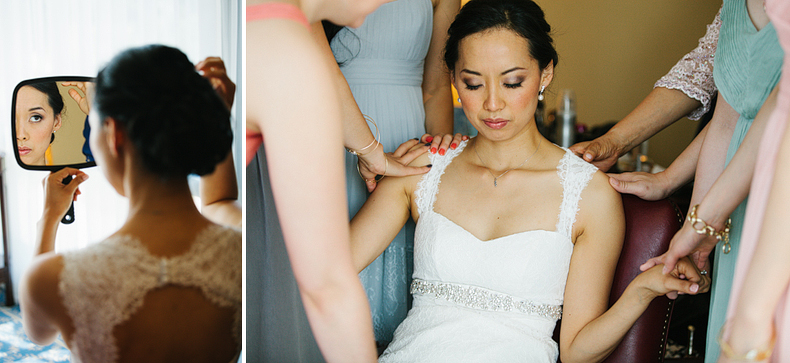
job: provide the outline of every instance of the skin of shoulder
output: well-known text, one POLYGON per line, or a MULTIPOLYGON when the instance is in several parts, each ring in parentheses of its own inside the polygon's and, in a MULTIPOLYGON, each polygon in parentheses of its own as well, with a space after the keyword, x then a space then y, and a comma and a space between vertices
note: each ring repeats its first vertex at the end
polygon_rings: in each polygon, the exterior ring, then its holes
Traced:
POLYGON ((20 286, 20 304, 23 317, 23 325, 26 333, 33 342, 40 345, 46 345, 52 343, 59 333, 72 324, 67 314, 59 293, 60 276, 63 266, 62 254, 47 253, 34 258, 30 267, 23 277, 20 286))

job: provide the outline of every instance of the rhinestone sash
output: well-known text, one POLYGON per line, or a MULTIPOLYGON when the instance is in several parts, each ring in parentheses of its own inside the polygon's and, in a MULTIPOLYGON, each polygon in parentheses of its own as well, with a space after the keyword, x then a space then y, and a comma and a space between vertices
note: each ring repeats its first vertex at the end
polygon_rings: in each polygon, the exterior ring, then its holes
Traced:
POLYGON ((456 284, 421 280, 415 278, 412 282, 410 290, 411 294, 416 295, 431 295, 465 307, 484 310, 497 311, 508 311, 519 312, 541 316, 557 320, 561 318, 562 312, 562 305, 536 304, 530 301, 517 299, 509 295, 495 292, 478 287, 470 286, 464 286, 456 284))

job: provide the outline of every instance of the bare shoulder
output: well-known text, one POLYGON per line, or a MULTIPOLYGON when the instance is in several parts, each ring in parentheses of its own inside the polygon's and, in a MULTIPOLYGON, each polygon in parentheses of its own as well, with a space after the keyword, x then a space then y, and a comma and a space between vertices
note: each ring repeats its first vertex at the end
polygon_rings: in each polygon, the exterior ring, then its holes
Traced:
POLYGON ((57 297, 58 287, 60 279, 60 274, 63 268, 63 255, 52 253, 48 253, 34 258, 22 281, 22 287, 29 297, 32 299, 31 302, 43 301, 53 297, 57 297))
POLYGON ((63 259, 61 254, 48 253, 35 258, 23 277, 20 286, 20 303, 25 331, 30 339, 37 344, 49 344, 55 339, 59 330, 71 324, 59 293, 60 274, 63 268, 63 259))
POLYGON ((609 183, 609 177, 604 173, 600 171, 596 171, 593 175, 587 186, 583 191, 579 203, 579 210, 577 220, 577 233, 582 234, 605 235, 610 237, 615 240, 621 239, 624 233, 625 223, 625 219, 622 204, 622 197, 609 183))

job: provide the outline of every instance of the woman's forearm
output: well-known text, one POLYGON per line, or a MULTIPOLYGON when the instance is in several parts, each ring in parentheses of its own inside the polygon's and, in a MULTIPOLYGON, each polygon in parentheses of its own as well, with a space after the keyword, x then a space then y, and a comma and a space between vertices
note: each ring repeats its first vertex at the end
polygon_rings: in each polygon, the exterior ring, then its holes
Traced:
POLYGON ((55 217, 48 217, 45 215, 37 224, 37 230, 36 247, 34 251, 34 256, 36 256, 53 251, 54 249, 57 231, 60 221, 55 217))
POLYGON ((706 126, 671 164, 667 169, 661 172, 666 178, 668 182, 668 190, 664 194, 669 195, 678 189, 690 182, 693 178, 698 161, 699 153, 708 130, 708 126, 706 126))
POLYGON ((716 180, 721 174, 725 167, 726 157, 728 149, 739 115, 726 101, 720 94, 717 98, 716 108, 713 117, 707 126, 708 130, 699 153, 694 181, 694 186, 691 201, 691 205, 699 204, 702 199, 716 180))
POLYGON ((451 84, 449 73, 445 70, 442 57, 448 30, 450 25, 460 10, 460 0, 440 0, 435 3, 433 11, 433 25, 430 42, 424 65, 422 89, 426 119, 425 124, 426 132, 432 135, 443 134, 453 134, 454 120, 451 84))
POLYGON ((232 153, 229 153, 225 159, 221 163, 217 165, 213 173, 201 177, 199 191, 201 202, 201 212, 209 219, 216 223, 241 228, 242 220, 242 212, 237 200, 238 198, 238 190, 232 153))
MULTIPOLYGON (((697 212, 697 216, 716 229, 723 227, 728 217, 735 209, 748 195, 761 140, 768 120, 775 107, 776 101, 777 89, 775 89, 766 100, 754 120, 743 141, 732 159, 718 178, 714 180, 708 191, 699 202, 699 208, 697 212)), ((692 199, 692 205, 697 203, 692 199)))
POLYGON ((612 139, 618 140, 619 149, 617 153, 621 156, 665 128, 683 117, 701 105, 701 103, 678 90, 657 87, 653 89, 643 101, 631 112, 607 132, 612 139))
POLYGON ((650 294, 641 293, 630 284, 618 301, 602 315, 590 322, 578 333, 569 347, 561 355, 563 363, 582 362, 600 362, 613 352, 626 333, 646 309, 655 296, 650 294))

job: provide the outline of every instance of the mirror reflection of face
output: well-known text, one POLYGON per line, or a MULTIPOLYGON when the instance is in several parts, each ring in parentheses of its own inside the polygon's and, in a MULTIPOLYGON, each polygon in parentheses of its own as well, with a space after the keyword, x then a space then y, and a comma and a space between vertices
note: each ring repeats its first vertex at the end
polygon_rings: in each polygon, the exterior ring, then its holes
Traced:
POLYGON ((62 116, 55 113, 50 105, 46 94, 30 86, 25 86, 20 88, 17 95, 16 112, 16 120, 17 145, 22 162, 28 165, 47 165, 46 153, 52 139, 52 134, 60 128, 62 116))

